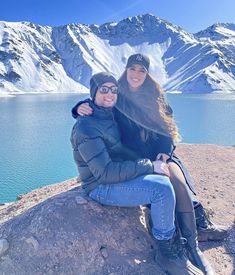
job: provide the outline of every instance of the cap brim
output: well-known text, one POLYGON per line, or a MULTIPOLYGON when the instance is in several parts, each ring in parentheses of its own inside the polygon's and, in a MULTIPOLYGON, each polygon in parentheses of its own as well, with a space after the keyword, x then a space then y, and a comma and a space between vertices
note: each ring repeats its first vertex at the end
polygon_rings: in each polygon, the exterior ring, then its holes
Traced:
POLYGON ((126 69, 129 68, 135 64, 141 65, 148 73, 148 69, 140 62, 136 61, 136 62, 128 66, 126 66, 126 69))

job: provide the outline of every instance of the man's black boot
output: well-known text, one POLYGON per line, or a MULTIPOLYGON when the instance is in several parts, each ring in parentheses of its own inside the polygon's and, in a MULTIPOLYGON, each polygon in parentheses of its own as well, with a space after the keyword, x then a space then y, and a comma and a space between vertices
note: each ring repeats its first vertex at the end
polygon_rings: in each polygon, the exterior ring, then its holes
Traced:
POLYGON ((198 245, 196 225, 194 212, 193 211, 191 212, 177 212, 177 219, 180 230, 183 237, 187 239, 186 247, 188 252, 189 258, 193 264, 201 270, 204 274, 209 275, 213 275, 215 274, 211 266, 206 258, 201 251, 198 245))
POLYGON ((187 257, 184 252, 183 244, 179 242, 181 241, 175 235, 172 239, 168 240, 157 240, 158 249, 155 258, 155 260, 162 269, 169 274, 174 275, 203 275, 203 274, 198 268, 193 265, 187 257))
POLYGON ((196 203, 198 204, 194 205, 194 210, 196 219, 196 223, 198 235, 198 241, 219 241, 223 240, 228 237, 228 231, 225 227, 216 225, 211 221, 209 216, 206 212, 201 203, 196 203))

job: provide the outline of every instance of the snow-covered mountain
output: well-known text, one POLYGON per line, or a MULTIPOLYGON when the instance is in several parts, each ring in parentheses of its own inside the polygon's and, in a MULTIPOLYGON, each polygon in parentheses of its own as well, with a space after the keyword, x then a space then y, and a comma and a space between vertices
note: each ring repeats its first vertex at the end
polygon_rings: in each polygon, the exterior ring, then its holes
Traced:
POLYGON ((107 23, 100 25, 71 24, 57 27, 44 27, 26 22, 13 23, 0 21, 0 93, 17 92, 86 92, 91 74, 106 70, 115 73, 117 77, 123 72, 128 56, 134 53, 140 52, 149 56, 151 61, 151 73, 168 92, 179 91, 186 93, 204 93, 216 91, 230 92, 235 90, 235 24, 216 24, 204 30, 193 35, 179 27, 150 14, 126 18, 118 23, 107 23))

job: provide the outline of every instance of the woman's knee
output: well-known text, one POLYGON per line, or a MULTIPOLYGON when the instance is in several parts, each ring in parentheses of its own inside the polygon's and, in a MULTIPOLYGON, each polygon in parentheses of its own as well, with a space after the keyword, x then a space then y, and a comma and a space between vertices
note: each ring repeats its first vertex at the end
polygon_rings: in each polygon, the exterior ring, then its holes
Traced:
POLYGON ((175 188, 179 189, 183 191, 183 190, 187 190, 187 184, 183 173, 177 164, 173 162, 169 162, 168 164, 170 175, 170 179, 174 187, 175 188))

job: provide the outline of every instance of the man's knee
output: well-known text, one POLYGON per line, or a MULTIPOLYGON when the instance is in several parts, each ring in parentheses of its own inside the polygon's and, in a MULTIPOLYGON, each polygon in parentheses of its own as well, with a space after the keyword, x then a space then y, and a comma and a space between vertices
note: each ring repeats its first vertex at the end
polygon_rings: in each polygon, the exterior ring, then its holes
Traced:
POLYGON ((164 180, 161 187, 162 187, 163 191, 162 191, 165 195, 167 197, 170 199, 170 198, 174 200, 175 200, 175 194, 173 186, 169 178, 168 177, 164 177, 164 180))
POLYGON ((175 194, 174 189, 171 182, 169 178, 165 176, 161 176, 161 179, 157 181, 154 187, 154 197, 158 199, 161 198, 165 200, 175 202, 175 194))

